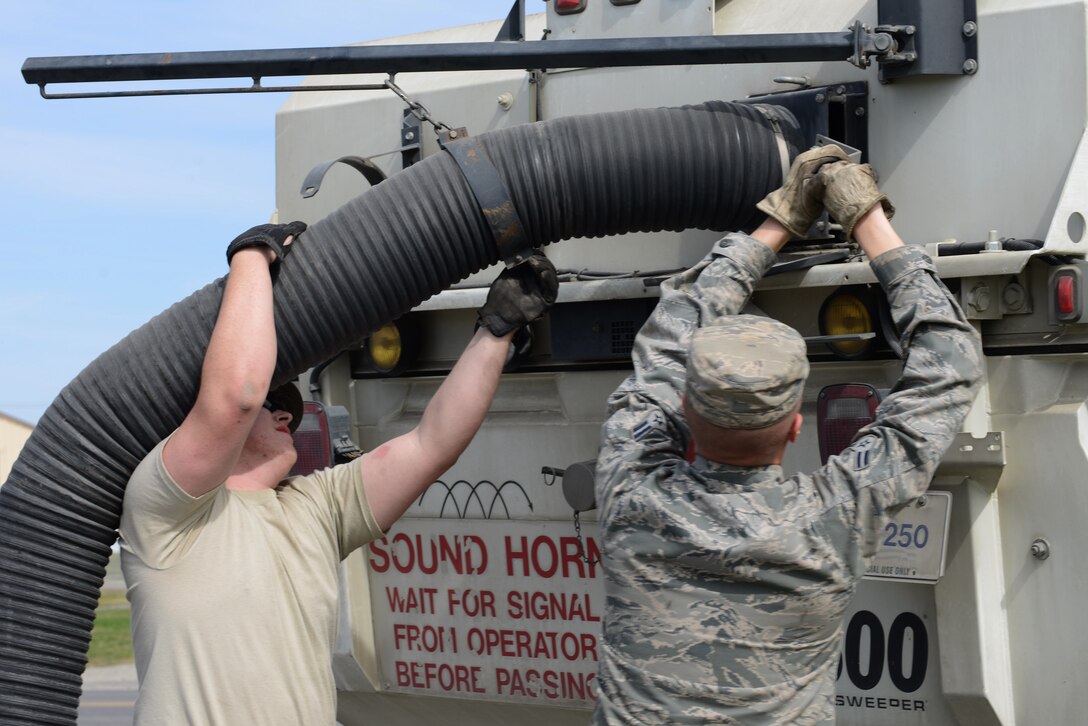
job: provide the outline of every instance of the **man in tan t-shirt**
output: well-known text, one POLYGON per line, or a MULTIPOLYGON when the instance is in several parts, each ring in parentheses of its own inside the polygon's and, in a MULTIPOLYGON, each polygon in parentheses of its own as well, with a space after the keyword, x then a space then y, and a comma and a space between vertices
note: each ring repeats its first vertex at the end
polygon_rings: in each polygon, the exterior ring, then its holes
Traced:
POLYGON ((297 388, 268 389, 277 356, 271 268, 280 264, 305 224, 255 226, 232 242, 227 252, 230 269, 219 313, 204 359, 197 401, 181 425, 139 464, 126 489, 121 526, 123 570, 132 607, 132 629, 140 692, 136 707, 137 724, 328 725, 335 723, 336 697, 330 659, 336 630, 339 562, 353 550, 382 535, 420 494, 457 459, 478 430, 493 398, 514 332, 538 317, 554 302, 558 284, 553 266, 540 254, 498 276, 479 315, 480 327, 426 409, 417 428, 352 461, 305 477, 286 478, 297 458, 291 435, 301 409, 297 388))

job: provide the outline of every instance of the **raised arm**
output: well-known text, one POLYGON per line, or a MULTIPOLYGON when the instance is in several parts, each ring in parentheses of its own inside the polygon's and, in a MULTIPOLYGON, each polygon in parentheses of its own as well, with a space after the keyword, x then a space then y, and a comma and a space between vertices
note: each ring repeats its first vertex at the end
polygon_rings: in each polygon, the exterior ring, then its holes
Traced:
POLYGON ((634 371, 631 377, 610 399, 610 413, 633 402, 628 394, 635 392, 649 399, 667 415, 680 417, 680 398, 691 337, 698 328, 712 324, 723 316, 738 314, 746 305, 756 284, 775 262, 777 253, 793 237, 803 237, 822 211, 823 182, 818 173, 825 165, 847 158, 837 146, 829 145, 807 151, 796 158, 782 186, 768 195, 757 207, 769 216, 751 235, 731 234, 719 241, 698 264, 662 283, 659 303, 637 336, 632 354, 634 371))
POLYGON ((850 448, 827 464, 833 473, 828 482, 848 482, 850 488, 833 494, 839 498, 858 498, 859 515, 871 507, 870 515, 878 517, 924 493, 940 460, 959 430, 975 396, 982 372, 982 354, 979 336, 936 273, 932 262, 919 248, 906 246, 888 221, 894 209, 874 183, 868 166, 834 164, 825 169, 827 184, 825 203, 829 211, 858 242, 867 256, 888 298, 891 314, 906 354, 901 377, 878 409, 875 422, 862 430, 850 448), (863 486, 869 496, 865 496, 855 488, 863 486))
POLYGON ((555 300, 557 289, 555 268, 539 253, 521 265, 503 272, 491 287, 487 302, 479 311, 480 326, 456 364, 427 406, 419 424, 415 429, 364 454, 359 461, 368 502, 375 519, 383 531, 387 530, 440 475, 454 464, 478 431, 491 404, 509 353, 510 343, 517 329, 540 317, 555 300))
POLYGON ((221 484, 231 473, 267 394, 277 355, 276 335, 273 316, 271 267, 283 257, 296 236, 306 228, 302 222, 286 225, 260 225, 240 235, 228 248, 229 272, 219 312, 202 366, 200 386, 195 404, 163 450, 163 464, 176 483, 191 496, 201 496, 221 484))

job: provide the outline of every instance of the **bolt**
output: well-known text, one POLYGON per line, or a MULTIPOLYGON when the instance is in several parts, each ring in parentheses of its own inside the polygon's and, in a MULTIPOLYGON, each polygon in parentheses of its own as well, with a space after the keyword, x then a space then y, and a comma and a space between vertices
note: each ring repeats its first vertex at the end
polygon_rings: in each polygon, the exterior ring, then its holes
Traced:
POLYGON ((826 99, 825 95, 822 93, 818 93, 815 97, 815 102, 818 103, 824 103, 826 99))
POLYGON ((1031 545, 1030 550, 1032 556, 1040 561, 1048 559, 1050 555, 1050 545, 1044 538, 1036 538, 1031 545))
POLYGON ((972 289, 968 296, 968 305, 976 311, 980 313, 989 308, 990 304, 990 291, 988 285, 984 284, 979 284, 972 289))
POLYGON ((836 94, 837 94, 841 95, 845 93, 845 87, 843 86, 838 86, 835 90, 836 94))
POLYGON ((967 59, 963 65, 963 72, 966 74, 971 75, 977 72, 978 68, 978 62, 974 59, 967 59))
POLYGON ((448 135, 451 140, 456 139, 460 136, 456 130, 451 130, 448 135))
POLYGON ((865 115, 866 114, 866 110, 862 107, 857 107, 854 112, 855 116, 861 117, 865 115))
POLYGON ((978 28, 977 24, 973 21, 968 21, 964 23, 962 30, 964 36, 969 38, 974 36, 977 32, 978 28))
POLYGON ((921 508, 925 507, 927 503, 927 498, 924 494, 918 498, 916 503, 916 507, 921 508))
POLYGON ((499 106, 505 110, 510 110, 514 104, 514 95, 508 92, 504 92, 497 97, 497 102, 499 106))
POLYGON ((903 32, 907 35, 910 36, 914 35, 916 31, 916 27, 912 25, 907 25, 903 28, 903 32))
POLYGON ((1009 311, 1017 311, 1023 308, 1026 302, 1026 292, 1022 285, 1016 282, 1012 282, 1005 286, 1003 293, 1003 300, 1006 307, 1009 311))
POLYGON ((881 33, 874 36, 873 39, 873 47, 878 52, 883 52, 889 50, 892 46, 892 40, 889 35, 881 33))
POLYGON ((414 140, 415 136, 414 132, 410 131, 407 131, 404 135, 405 140, 409 141, 414 140))

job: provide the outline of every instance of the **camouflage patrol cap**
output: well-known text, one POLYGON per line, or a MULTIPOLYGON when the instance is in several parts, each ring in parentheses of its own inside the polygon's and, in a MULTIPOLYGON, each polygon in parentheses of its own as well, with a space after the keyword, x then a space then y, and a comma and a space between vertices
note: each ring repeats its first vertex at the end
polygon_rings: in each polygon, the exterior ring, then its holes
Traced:
POLYGON ((809 368, 804 340, 796 330, 773 319, 751 315, 725 317, 719 324, 699 329, 693 337, 688 359, 686 392, 689 405, 704 419, 723 428, 740 429, 759 429, 778 422, 794 410, 800 401, 809 368))

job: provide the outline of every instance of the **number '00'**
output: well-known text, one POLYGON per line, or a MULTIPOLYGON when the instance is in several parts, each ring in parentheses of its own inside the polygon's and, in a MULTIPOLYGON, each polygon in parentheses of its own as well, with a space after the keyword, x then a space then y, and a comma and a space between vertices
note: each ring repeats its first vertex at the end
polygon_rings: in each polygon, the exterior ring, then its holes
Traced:
POLYGON ((925 679, 928 661, 928 634, 923 622, 915 613, 903 612, 896 617, 889 628, 886 639, 880 619, 871 611, 859 610, 852 617, 846 631, 843 652, 839 659, 837 679, 841 678, 844 664, 851 683, 860 690, 870 690, 878 685, 883 675, 885 664, 885 652, 888 674, 896 688, 905 693, 912 693, 921 687, 925 679), (904 653, 907 630, 911 631, 913 644, 910 661, 910 675, 905 673, 904 653), (862 670, 862 632, 867 629, 869 637, 868 661, 862 670))

